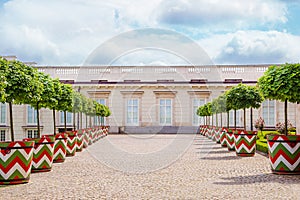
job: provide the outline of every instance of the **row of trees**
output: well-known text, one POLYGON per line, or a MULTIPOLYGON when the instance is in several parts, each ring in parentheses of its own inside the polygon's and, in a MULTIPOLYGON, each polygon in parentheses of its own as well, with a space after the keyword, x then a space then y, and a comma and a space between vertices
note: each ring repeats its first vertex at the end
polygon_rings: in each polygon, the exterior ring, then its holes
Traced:
MULTIPOLYGON (((246 114, 245 110, 250 107, 251 115, 251 130, 253 130, 252 108, 259 108, 261 103, 264 98, 274 100, 278 100, 284 102, 284 126, 285 124, 284 132, 287 136, 288 132, 288 121, 287 117, 288 113, 287 106, 288 108, 288 102, 296 103, 300 103, 299 87, 300 89, 300 64, 287 64, 289 63, 279 66, 270 66, 264 74, 258 81, 257 86, 249 86, 242 84, 236 86, 227 91, 222 95, 215 99, 211 102, 199 107, 196 113, 200 116, 209 116, 220 113, 227 112, 229 117, 229 111, 234 109, 234 126, 236 129, 236 110, 243 109, 244 111, 244 128, 246 128, 246 114)), ((229 121, 227 120, 228 124, 226 125, 229 126, 229 121)))
POLYGON ((230 110, 234 110, 234 128, 236 128, 236 111, 242 109, 244 110, 244 127, 246 130, 246 109, 250 108, 250 112, 251 130, 253 130, 253 115, 252 108, 259 108, 263 98, 259 91, 257 87, 253 86, 248 86, 241 83, 227 91, 223 94, 202 106, 199 107, 197 111, 197 115, 206 117, 216 115, 216 124, 218 127, 218 115, 221 114, 221 127, 223 126, 222 121, 222 113, 227 112, 227 127, 229 127, 229 114, 230 110))
MULTIPOLYGON (((4 58, 0 58, 0 76, 1 80, 0 85, 0 103, 8 103, 9 106, 10 120, 11 140, 14 141, 14 132, 12 111, 13 109, 13 104, 28 104, 35 108, 37 112, 37 120, 38 134, 40 137, 40 129, 39 110, 42 108, 47 108, 53 110, 54 134, 56 133, 55 116, 55 111, 60 111, 64 112, 65 129, 66 131, 66 112, 73 112, 74 117, 76 113, 83 113, 89 116, 108 117, 111 113, 107 106, 102 105, 95 101, 86 97, 78 92, 74 91, 71 85, 61 83, 58 79, 54 79, 32 67, 18 61, 8 61, 4 58)), ((72 120, 75 122, 75 119, 72 120)))

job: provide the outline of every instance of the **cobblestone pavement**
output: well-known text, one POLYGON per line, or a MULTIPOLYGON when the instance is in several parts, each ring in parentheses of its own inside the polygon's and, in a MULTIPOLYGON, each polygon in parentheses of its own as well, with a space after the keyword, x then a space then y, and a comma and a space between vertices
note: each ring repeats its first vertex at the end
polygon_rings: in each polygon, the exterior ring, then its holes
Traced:
POLYGON ((0 199, 300 199, 300 176, 280 176, 271 174, 268 159, 264 156, 257 154, 251 158, 240 158, 214 142, 202 136, 183 135, 179 136, 167 135, 157 135, 149 137, 136 137, 125 135, 111 135, 94 144, 74 157, 68 157, 64 163, 54 164, 52 172, 32 174, 29 184, 4 187, 0 187, 0 199), (142 155, 141 159, 134 160, 132 155, 142 155), (162 165, 156 165, 152 162, 165 163, 162 165), (152 157, 155 152, 164 152, 152 157), (187 150, 183 147, 189 144, 187 150), (116 149, 124 153, 118 153, 116 149), (148 170, 140 170, 145 167, 148 170), (131 171, 127 168, 136 169, 131 171), (147 168, 148 164, 152 166, 147 168))

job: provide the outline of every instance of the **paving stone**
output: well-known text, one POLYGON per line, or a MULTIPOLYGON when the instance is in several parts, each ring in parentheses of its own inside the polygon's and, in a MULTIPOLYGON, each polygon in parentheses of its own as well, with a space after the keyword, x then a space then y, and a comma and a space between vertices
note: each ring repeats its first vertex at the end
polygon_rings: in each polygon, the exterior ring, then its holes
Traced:
POLYGON ((45 173, 37 173, 31 175, 30 183, 26 184, 6 187, 0 187, 0 199, 264 199, 300 199, 300 176, 280 176, 271 174, 270 166, 266 157, 258 154, 250 158, 239 158, 234 153, 202 136, 187 136, 157 135, 150 138, 135 138, 124 135, 111 135, 88 147, 97 151, 88 150, 78 153, 73 157, 68 157, 64 163, 54 164, 52 171, 45 173), (108 143, 113 144, 114 148, 122 149, 123 157, 112 154, 113 150, 108 148, 108 143), (136 171, 121 171, 130 167, 135 168, 136 171), (101 152, 104 156, 96 156, 94 152, 101 152), (180 147, 172 146, 175 140, 180 147), (162 168, 156 163, 165 163, 162 168), (124 164, 127 168, 117 167, 124 164), (186 148, 182 147, 192 141, 186 148), (113 169, 107 161, 112 162, 113 169), (153 169, 148 171, 143 169, 153 169), (178 156, 174 161, 176 154, 178 156))

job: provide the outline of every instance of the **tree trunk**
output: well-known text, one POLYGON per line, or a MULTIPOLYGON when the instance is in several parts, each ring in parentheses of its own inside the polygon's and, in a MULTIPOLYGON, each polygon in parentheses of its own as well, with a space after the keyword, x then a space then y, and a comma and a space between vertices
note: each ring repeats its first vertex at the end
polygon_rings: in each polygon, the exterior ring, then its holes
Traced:
POLYGON ((84 128, 83 127, 82 118, 83 116, 81 115, 83 115, 81 111, 80 114, 80 129, 84 128))
POLYGON ((211 117, 212 121, 211 123, 213 127, 214 125, 214 119, 213 114, 211 117))
POLYGON ((229 128, 229 123, 230 125, 229 120, 230 116, 229 115, 229 111, 227 111, 227 128, 229 128))
POLYGON ((12 106, 12 102, 9 102, 9 106, 10 118, 10 123, 11 137, 11 141, 14 142, 14 135, 13 120, 12 106))
POLYGON ((73 112, 73 126, 74 132, 76 129, 76 114, 77 113, 73 112))
POLYGON ((66 133, 67 129, 67 121, 66 123, 67 119, 66 111, 64 111, 64 128, 66 133))
POLYGON ((89 128, 93 127, 92 126, 92 118, 93 117, 89 116, 89 128))
POLYGON ((221 124, 221 129, 223 126, 223 119, 222 114, 223 116, 222 112, 220 116, 221 124))
POLYGON ((54 131, 54 135, 56 135, 56 116, 55 109, 52 110, 53 118, 53 125, 54 131))
POLYGON ((250 111, 250 120, 251 121, 250 124, 251 122, 250 126, 252 132, 253 130, 253 109, 251 106, 250 111))
POLYGON ((87 114, 85 114, 86 118, 86 119, 85 123, 86 121, 85 125, 86 123, 86 128, 88 128, 88 118, 87 114))
POLYGON ((77 116, 77 129, 80 129, 80 113, 78 111, 77 116))
POLYGON ((284 131, 285 135, 288 135, 288 132, 287 127, 288 127, 287 123, 288 123, 287 115, 288 107, 287 109, 288 105, 288 102, 286 98, 284 105, 284 113, 285 117, 284 115, 285 125, 285 133, 284 131))
POLYGON ((236 109, 234 109, 234 128, 236 131, 236 109))
POLYGON ((218 127, 218 112, 216 115, 216 127, 218 127))
POLYGON ((244 115, 244 130, 246 130, 246 108, 243 109, 244 115))
POLYGON ((40 128, 40 124, 39 109, 39 103, 36 104, 37 108, 36 110, 37 116, 37 124, 38 134, 38 138, 42 137, 41 136, 40 128))

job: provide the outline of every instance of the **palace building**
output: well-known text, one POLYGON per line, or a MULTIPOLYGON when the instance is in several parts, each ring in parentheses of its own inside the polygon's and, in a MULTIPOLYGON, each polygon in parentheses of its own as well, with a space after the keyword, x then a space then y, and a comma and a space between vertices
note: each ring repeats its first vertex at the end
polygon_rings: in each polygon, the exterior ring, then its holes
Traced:
MULTIPOLYGON (((217 97, 225 91, 241 82, 250 85, 255 85, 259 77, 261 77, 270 65, 219 65, 197 66, 79 66, 41 66, 34 63, 26 63, 49 75, 54 78, 59 78, 62 82, 71 84, 75 90, 108 106, 112 112, 111 116, 105 119, 105 123, 111 126, 110 132, 118 133, 120 130, 129 133, 195 133, 200 124, 203 124, 203 118, 196 115, 197 108, 207 102, 217 97)), ((37 132, 35 109, 28 105, 14 105, 13 109, 15 136, 17 140, 27 137, 34 137, 37 132)), ((254 110, 254 120, 261 116, 265 121, 267 128, 274 129, 276 123, 284 121, 283 103, 271 100, 265 100, 260 108, 254 110)), ((10 140, 9 127, 8 105, 0 104, 0 140, 10 140)), ((40 116, 42 134, 53 134, 52 111, 42 108, 40 116)), ((300 126, 300 110, 299 105, 290 103, 288 106, 289 114, 288 118, 294 126, 300 126)), ((63 128, 63 113, 57 112, 56 116, 57 132, 63 128)), ((239 110, 237 114, 237 126, 243 127, 243 111, 239 110)), ((223 113, 222 120, 218 115, 218 126, 227 124, 227 115, 223 113)), ((82 125, 75 119, 77 126, 85 128, 89 122, 89 118, 83 117, 82 125)), ((67 117, 68 128, 73 128, 73 115, 68 112, 67 117)), ((247 127, 250 128, 250 111, 247 109, 247 127)), ((233 112, 230 112, 229 122, 233 127, 233 112)), ((99 125, 98 119, 91 119, 92 125, 99 125)), ((5 57, 9 59, 17 59, 14 57, 5 57)), ((216 116, 213 123, 216 124, 216 116)))

